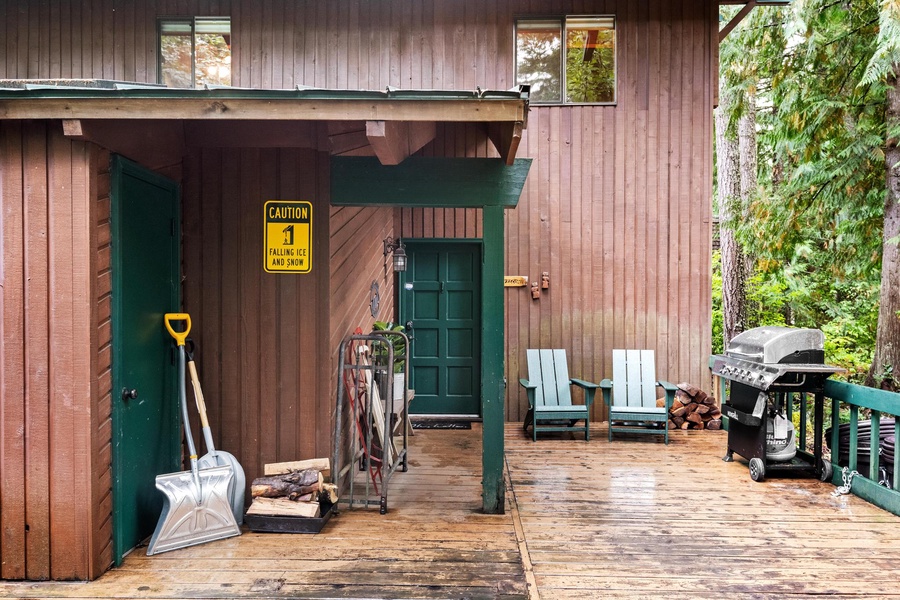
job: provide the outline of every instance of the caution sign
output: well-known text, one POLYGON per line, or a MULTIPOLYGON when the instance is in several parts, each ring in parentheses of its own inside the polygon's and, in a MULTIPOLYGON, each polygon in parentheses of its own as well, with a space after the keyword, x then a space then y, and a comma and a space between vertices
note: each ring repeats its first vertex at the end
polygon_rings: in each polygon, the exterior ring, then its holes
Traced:
POLYGON ((302 201, 267 201, 264 206, 265 271, 272 273, 307 273, 311 272, 312 222, 312 206, 310 202, 302 201))

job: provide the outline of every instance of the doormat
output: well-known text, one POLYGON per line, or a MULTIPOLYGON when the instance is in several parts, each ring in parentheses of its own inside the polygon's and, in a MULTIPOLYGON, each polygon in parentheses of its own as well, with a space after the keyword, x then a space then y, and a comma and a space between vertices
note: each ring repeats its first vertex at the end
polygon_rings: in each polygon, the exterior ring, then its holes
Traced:
POLYGON ((471 421, 451 420, 427 420, 425 421, 412 421, 412 425, 413 429, 452 429, 467 430, 471 429, 471 421))

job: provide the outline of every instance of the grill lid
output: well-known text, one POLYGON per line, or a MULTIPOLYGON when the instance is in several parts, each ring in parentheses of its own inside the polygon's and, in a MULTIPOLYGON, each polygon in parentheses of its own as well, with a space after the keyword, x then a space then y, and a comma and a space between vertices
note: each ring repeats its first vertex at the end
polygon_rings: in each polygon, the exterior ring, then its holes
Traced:
POLYGON ((780 363, 784 359, 798 352, 813 350, 824 351, 824 335, 822 331, 817 329, 807 329, 778 326, 765 326, 748 330, 734 337, 729 344, 725 354, 730 357, 737 358, 759 363, 780 363))

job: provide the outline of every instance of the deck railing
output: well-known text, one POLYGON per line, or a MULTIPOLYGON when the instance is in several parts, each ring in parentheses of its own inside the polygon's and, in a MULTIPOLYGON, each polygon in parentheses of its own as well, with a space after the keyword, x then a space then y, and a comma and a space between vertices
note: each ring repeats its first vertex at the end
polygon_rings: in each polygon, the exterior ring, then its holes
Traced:
MULTIPOLYGON (((831 401, 831 436, 827 441, 832 453, 831 460, 833 468, 832 482, 837 486, 845 486, 849 481, 850 492, 896 515, 900 515, 900 459, 895 455, 891 473, 891 487, 880 484, 880 468, 883 462, 879 450, 882 431, 881 421, 882 417, 894 417, 893 427, 884 435, 894 434, 895 442, 900 439, 900 394, 829 379, 825 385, 826 402, 831 401), (870 411, 871 427, 871 438, 868 471, 861 473, 856 469, 859 465, 858 446, 858 424, 861 409, 870 411), (849 409, 849 458, 844 465, 839 463, 840 414, 844 408, 849 409)), ((727 381, 723 378, 713 375, 713 391, 720 405, 727 399, 727 381)), ((800 423, 807 423, 808 394, 803 394, 798 405, 800 423)), ((800 427, 798 433, 798 448, 807 448, 807 427, 800 427)), ((795 405, 792 398, 785 405, 791 418, 795 405)), ((723 418, 723 430, 728 428, 727 418, 723 418)), ((710 356, 709 367, 713 366, 714 358, 710 356)))
POLYGON ((825 396, 832 401, 832 421, 830 445, 832 452, 832 464, 834 468, 833 483, 845 486, 844 478, 854 474, 849 483, 851 491, 858 496, 896 515, 900 515, 900 461, 895 455, 891 475, 892 487, 879 484, 881 461, 879 451, 882 427, 881 422, 882 417, 893 417, 893 427, 888 426, 887 436, 893 433, 895 440, 900 440, 900 394, 829 379, 825 385, 825 396), (871 421, 871 439, 869 455, 869 468, 867 473, 858 473, 858 426, 860 409, 869 409, 871 421), (847 465, 838 465, 840 412, 845 407, 849 407, 849 459, 847 465))

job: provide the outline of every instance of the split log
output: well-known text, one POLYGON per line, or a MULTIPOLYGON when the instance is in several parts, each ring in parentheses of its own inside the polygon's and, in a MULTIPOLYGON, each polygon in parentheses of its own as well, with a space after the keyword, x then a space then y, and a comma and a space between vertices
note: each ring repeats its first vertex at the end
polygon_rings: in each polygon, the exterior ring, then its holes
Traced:
POLYGON ((700 404, 696 407, 695 412, 701 415, 705 415, 706 413, 710 412, 711 408, 707 405, 703 404, 700 404))
POLYGON ((710 430, 720 430, 722 424, 720 419, 713 419, 706 424, 706 428, 710 430))
POLYGON ((317 518, 321 516, 321 509, 318 501, 312 502, 295 502, 285 498, 272 498, 256 497, 247 511, 247 515, 290 516, 312 518, 317 518))
POLYGON ((683 417, 687 412, 687 408, 683 406, 677 409, 671 410, 670 409, 670 414, 674 417, 683 417))
POLYGON ((703 424, 702 416, 694 412, 686 417, 686 422, 691 422, 699 426, 703 424))
POLYGON ((675 393, 675 398, 681 401, 681 403, 685 405, 689 404, 692 400, 691 396, 684 391, 678 388, 675 393))
POLYGON ((675 398, 672 403, 671 410, 676 410, 685 406, 678 398, 675 398))
POLYGON ((272 463, 264 465, 264 476, 281 475, 301 471, 308 469, 314 469, 322 473, 325 480, 330 480, 330 458, 315 458, 305 460, 275 463, 272 463))
POLYGON ((675 427, 680 427, 685 421, 686 420, 682 417, 678 416, 674 416, 671 421, 677 426, 675 427))
POLYGON ((656 407, 659 408, 664 408, 666 404, 666 401, 665 397, 661 397, 656 400, 656 407))
POLYGON ((707 399, 710 396, 702 390, 698 390, 698 392, 693 396, 694 402, 701 403, 705 404, 707 399))
POLYGON ((297 472, 254 479, 251 485, 251 496, 255 498, 260 497, 274 498, 281 497, 288 497, 291 501, 307 494, 317 494, 322 490, 324 479, 320 471, 313 469, 306 469, 297 472))
POLYGON ((692 397, 696 396, 701 390, 697 387, 691 384, 686 382, 681 383, 677 384, 676 388, 677 387, 692 397))

